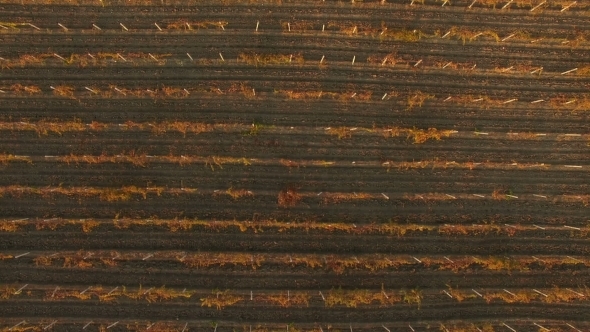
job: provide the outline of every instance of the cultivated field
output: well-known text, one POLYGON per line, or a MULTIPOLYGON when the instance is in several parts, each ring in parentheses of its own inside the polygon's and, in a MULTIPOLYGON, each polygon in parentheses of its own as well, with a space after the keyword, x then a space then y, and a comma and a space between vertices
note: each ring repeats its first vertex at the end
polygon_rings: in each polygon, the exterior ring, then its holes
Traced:
POLYGON ((590 331, 590 5, 587 1, 543 0, 265 0, 2 0, 0 8, 0 331, 278 331, 357 332, 428 331, 465 332, 590 331))

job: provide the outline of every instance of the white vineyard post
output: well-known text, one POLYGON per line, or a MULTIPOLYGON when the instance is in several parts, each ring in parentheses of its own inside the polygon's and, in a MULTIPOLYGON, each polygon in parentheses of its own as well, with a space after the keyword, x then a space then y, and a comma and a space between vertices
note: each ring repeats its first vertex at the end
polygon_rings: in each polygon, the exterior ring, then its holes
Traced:
POLYGON ((516 330, 504 323, 502 323, 504 326, 508 328, 514 332, 518 332, 516 330))
POLYGON ((21 325, 26 323, 26 321, 24 320, 15 325, 8 329, 10 330, 7 331, 11 331, 21 325))
POLYGON ((108 326, 107 327, 106 329, 110 329, 110 328, 115 326, 120 322, 118 321, 108 326))
POLYGON ((43 330, 46 330, 52 327, 57 321, 58 320, 54 320, 53 322, 43 328, 43 330))
POLYGON ((577 3, 577 1, 573 1, 572 3, 561 9, 563 10, 559 11, 562 12, 568 9, 573 6, 577 3))
POLYGON ((512 4, 514 0, 510 0, 509 2, 504 5, 501 9, 503 10, 508 7, 512 4))
POLYGON ((532 12, 540 7, 546 3, 546 1, 544 1, 542 2, 531 9, 530 12, 532 12))

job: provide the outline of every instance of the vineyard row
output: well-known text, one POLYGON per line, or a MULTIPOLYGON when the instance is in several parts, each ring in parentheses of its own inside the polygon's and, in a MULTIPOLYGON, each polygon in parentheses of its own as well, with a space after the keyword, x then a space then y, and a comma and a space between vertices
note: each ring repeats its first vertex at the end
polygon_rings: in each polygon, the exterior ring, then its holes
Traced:
MULTIPOLYGON (((590 6, 581 1, 565 0, 553 0, 549 2, 540 0, 457 0, 453 1, 447 0, 354 0, 347 1, 323 0, 250 0, 249 4, 288 5, 308 5, 325 7, 336 3, 341 6, 348 5, 352 8, 387 8, 383 6, 399 5, 422 7, 457 7, 470 10, 486 9, 501 12, 513 10, 525 12, 531 15, 535 15, 540 12, 546 11, 558 13, 563 13, 568 10, 575 11, 587 11, 590 6)), ((199 0, 190 1, 182 0, 136 0, 128 1, 106 0, 8 0, 6 4, 29 5, 70 5, 103 7, 108 6, 171 6, 175 5, 190 6, 204 5, 203 1, 199 0)), ((223 4, 229 6, 243 3, 237 0, 222 0, 223 4)))
POLYGON ((474 161, 461 162, 451 161, 446 161, 438 159, 415 161, 355 161, 351 163, 346 161, 308 160, 271 159, 258 158, 185 155, 150 155, 133 151, 110 155, 103 152, 101 155, 77 155, 73 154, 60 156, 49 155, 41 156, 29 156, 0 153, 0 164, 18 163, 55 162, 70 164, 91 164, 117 163, 130 164, 140 167, 146 167, 152 163, 169 163, 183 166, 196 164, 208 167, 213 171, 224 168, 223 165, 263 166, 284 166, 289 168, 310 167, 343 167, 353 165, 357 167, 382 167, 389 171, 393 169, 402 170, 412 170, 429 168, 433 170, 440 169, 455 169, 472 170, 476 169, 495 170, 535 169, 542 170, 557 170, 561 171, 574 168, 583 170, 584 166, 574 167, 574 165, 562 165, 543 163, 522 163, 514 162, 508 163, 485 161, 478 162, 474 161))
POLYGON ((422 235, 434 235, 439 234, 451 236, 481 236, 490 235, 511 236, 526 235, 530 237, 539 232, 539 236, 545 237, 547 232, 568 232, 573 237, 586 237, 590 232, 590 225, 585 227, 574 227, 566 225, 556 225, 518 224, 514 225, 484 224, 424 225, 416 224, 391 222, 387 224, 324 223, 312 221, 302 222, 285 222, 274 220, 247 221, 225 220, 208 221, 195 219, 161 219, 153 217, 149 219, 116 218, 111 220, 89 219, 66 219, 62 218, 42 219, 25 219, 0 220, 0 231, 5 232, 31 231, 38 230, 64 231, 72 226, 79 227, 85 233, 89 233, 94 230, 115 229, 159 229, 172 232, 185 231, 204 231, 227 232, 238 231, 244 233, 267 233, 271 232, 288 234, 292 233, 317 234, 387 235, 399 237, 422 235))
MULTIPOLYGON (((336 193, 322 192, 318 194, 298 192, 290 188, 279 192, 277 198, 277 205, 284 208, 296 206, 305 198, 316 200, 322 205, 367 201, 381 201, 398 200, 423 202, 463 200, 467 201, 487 199, 492 200, 521 200, 559 203, 563 202, 580 204, 587 207, 590 203, 590 194, 564 194, 558 195, 520 194, 516 197, 511 190, 497 189, 490 193, 471 194, 455 193, 403 193, 388 194, 382 193, 336 193)), ((250 190, 230 187, 226 190, 200 190, 196 188, 183 187, 179 188, 161 187, 155 186, 143 188, 135 186, 124 186, 120 188, 82 187, 56 187, 52 186, 40 187, 11 185, 7 186, 0 186, 0 197, 7 196, 18 198, 25 196, 36 196, 48 199, 53 198, 58 195, 65 196, 76 199, 91 199, 96 198, 108 202, 119 202, 142 198, 144 199, 153 198, 154 193, 158 197, 164 194, 176 196, 183 195, 190 195, 209 196, 213 198, 229 197, 235 201, 254 197, 255 193, 250 190)), ((268 192, 260 192, 258 196, 275 196, 276 194, 268 192)))
MULTIPOLYGON (((424 39, 450 39, 459 40, 464 43, 480 40, 488 42, 505 43, 530 43, 566 45, 573 48, 587 45, 586 35, 582 32, 577 32, 574 39, 569 39, 572 33, 563 33, 563 36, 549 36, 541 34, 535 35, 525 30, 517 29, 501 37, 496 31, 489 29, 471 29, 463 27, 453 26, 442 29, 441 28, 425 31, 418 29, 409 30, 405 29, 388 28, 383 22, 379 28, 362 22, 355 23, 331 22, 324 24, 316 20, 312 21, 301 20, 295 21, 284 21, 279 22, 282 34, 297 34, 324 33, 339 33, 343 36, 353 37, 365 37, 375 39, 402 42, 418 42, 424 39)), ((30 22, 0 22, 0 33, 6 34, 19 33, 21 29, 27 29, 29 33, 40 34, 44 32, 36 32, 42 29, 49 33, 63 33, 67 34, 77 31, 97 34, 112 31, 117 31, 131 34, 135 32, 145 32, 144 28, 135 28, 128 24, 120 23, 114 28, 100 27, 93 23, 88 25, 86 29, 77 30, 67 27, 63 24, 58 23, 52 27, 40 27, 30 22)), ((226 21, 195 21, 183 20, 179 21, 159 24, 155 21, 152 29, 159 34, 164 33, 164 29, 171 31, 195 34, 202 29, 216 28, 230 33, 232 29, 226 29, 230 23, 226 21)), ((258 33, 268 27, 263 24, 261 29, 260 21, 252 22, 252 33, 258 33)))
MULTIPOLYGON (((12 122, 0 121, 0 131, 35 131, 39 136, 53 134, 61 135, 70 132, 96 132, 119 131, 150 132, 155 135, 160 135, 170 132, 181 133, 185 138, 187 134, 198 134, 211 132, 230 133, 240 133, 246 136, 255 136, 262 133, 273 134, 327 135, 335 136, 339 139, 351 138, 353 135, 376 136, 387 138, 404 137, 416 144, 422 144, 429 140, 439 140, 450 137, 461 138, 470 138, 475 136, 483 139, 490 138, 494 139, 502 138, 514 141, 523 140, 544 140, 567 141, 590 140, 590 134, 564 133, 506 132, 487 132, 477 131, 472 132, 431 128, 425 129, 389 126, 367 128, 363 127, 350 127, 344 126, 319 128, 267 125, 256 123, 250 125, 238 123, 219 123, 215 124, 200 122, 181 121, 143 122, 108 123, 96 121, 89 123, 82 123, 79 118, 72 121, 59 121, 44 119, 37 122, 22 121, 12 122)), ((4 153, 0 162, 17 161, 27 161, 28 156, 18 157, 4 153)), ((533 167, 549 167, 544 164, 527 164, 533 167)), ((68 162, 68 156, 54 156, 68 162)), ((81 158, 92 161, 94 157, 89 156, 81 158)), ((84 161, 72 157, 71 162, 84 161)), ((137 155, 138 162, 142 162, 141 155, 137 155)), ((136 159, 135 154, 128 157, 136 159)), ((179 157, 185 160, 189 156, 179 157)), ((176 162, 171 156, 170 162, 176 162)))
MULTIPOLYGON (((69 85, 50 86, 53 96, 80 101, 98 98, 117 99, 135 98, 146 99, 150 98, 156 100, 196 98, 198 96, 215 96, 223 94, 228 94, 252 100, 263 100, 281 97, 285 100, 318 101, 323 100, 332 100, 340 102, 392 102, 397 106, 408 111, 422 107, 426 102, 429 107, 455 105, 468 106, 485 110, 504 109, 518 107, 529 109, 531 106, 544 108, 548 106, 550 110, 577 112, 590 111, 590 98, 588 94, 572 94, 568 96, 562 94, 551 97, 535 98, 524 100, 512 97, 508 97, 500 99, 483 95, 474 95, 470 94, 439 96, 418 91, 401 92, 393 90, 385 93, 380 97, 373 97, 373 92, 368 90, 358 91, 335 92, 316 90, 278 90, 268 93, 259 91, 245 84, 232 84, 223 91, 219 87, 201 88, 193 88, 169 87, 146 89, 131 89, 111 85, 105 90, 95 87, 86 87, 78 89, 69 85)), ((39 86, 15 84, 8 88, 13 99, 25 94, 29 96, 44 96, 43 92, 39 86)), ((0 89, 0 93, 9 96, 5 90, 0 89)))
POLYGON ((124 286, 119 286, 107 289, 99 285, 88 287, 84 289, 70 289, 63 287, 50 288, 25 284, 19 288, 11 285, 5 285, 0 291, 0 300, 28 297, 41 298, 45 301, 57 301, 67 299, 92 300, 98 300, 102 302, 111 302, 126 299, 151 302, 174 301, 189 301, 197 299, 201 302, 201 306, 211 307, 221 310, 226 307, 240 304, 250 301, 257 303, 284 307, 299 306, 309 307, 312 300, 322 300, 325 307, 342 307, 355 308, 359 306, 369 306, 390 307, 403 303, 420 307, 425 297, 433 302, 438 302, 447 297, 457 302, 482 299, 488 304, 498 300, 502 303, 529 303, 533 302, 556 303, 566 303, 586 301, 590 296, 590 289, 586 287, 578 290, 554 288, 548 289, 506 290, 462 290, 456 289, 423 291, 418 289, 394 291, 382 289, 378 291, 362 289, 351 290, 333 289, 324 292, 308 291, 283 291, 274 293, 260 292, 236 292, 228 290, 213 290, 208 294, 201 291, 183 289, 159 288, 153 287, 146 289, 140 286, 137 290, 129 290, 124 286))
POLYGON ((513 256, 509 257, 441 256, 379 255, 358 255, 354 256, 301 254, 249 254, 236 252, 232 253, 208 253, 188 254, 184 252, 156 252, 152 253, 107 251, 103 252, 89 251, 69 252, 47 255, 26 253, 17 255, 0 254, 1 260, 16 259, 27 256, 32 259, 36 266, 60 266, 66 268, 99 268, 106 269, 121 266, 131 265, 144 262, 177 262, 189 268, 203 269, 227 266, 241 266, 256 270, 260 268, 280 268, 285 267, 310 269, 314 270, 321 269, 340 274, 352 271, 365 271, 376 272, 415 269, 431 269, 435 271, 452 271, 456 273, 467 271, 481 270, 494 271, 525 272, 542 269, 546 270, 563 269, 570 266, 578 268, 582 267, 586 268, 590 267, 590 261, 583 257, 559 256, 513 256))

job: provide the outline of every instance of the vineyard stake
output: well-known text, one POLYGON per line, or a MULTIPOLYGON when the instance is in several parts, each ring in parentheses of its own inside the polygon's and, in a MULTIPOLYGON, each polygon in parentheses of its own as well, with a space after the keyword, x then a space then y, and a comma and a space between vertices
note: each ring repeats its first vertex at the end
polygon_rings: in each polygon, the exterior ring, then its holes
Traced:
POLYGON ((388 93, 385 93, 382 98, 383 101, 386 97, 388 95, 386 94, 388 93))
POLYGON ((320 64, 322 64, 324 60, 325 56, 323 55, 320 61, 320 64))
POLYGON ((23 286, 15 292, 14 291, 13 295, 17 295, 21 293, 23 289, 27 287, 29 285, 27 284, 26 284, 23 286))
POLYGON ((157 27, 159 31, 163 31, 160 26, 156 23, 154 23, 156 27, 157 27))
POLYGON ((574 68, 574 69, 569 70, 561 73, 561 75, 567 74, 578 70, 578 68, 574 68))
POLYGON ((353 66, 356 58, 356 56, 353 56, 352 63, 353 66))
POLYGON ((258 32, 259 22, 258 20, 257 22, 255 32, 258 32))
POLYGON ((93 321, 91 321, 87 323, 83 328, 83 330, 87 328, 92 322, 93 324, 93 321))
POLYGON ((512 34, 508 36, 501 40, 503 42, 515 36, 515 34, 512 34))
POLYGON ((478 295, 478 296, 483 298, 482 294, 481 294, 473 289, 472 290, 473 292, 478 295))
POLYGON ((585 295, 581 293, 571 290, 573 289, 567 288, 565 289, 575 294, 580 296, 581 297, 585 297, 585 295))
POLYGON ((323 301, 325 301, 325 298, 321 291, 319 291, 320 296, 322 297, 323 301))
POLYGON ((454 297, 445 290, 443 290, 444 293, 451 298, 452 298, 454 297))
POLYGON ((151 53, 148 53, 149 56, 154 60, 158 62, 158 59, 154 57, 151 53))
POLYGON ((124 25, 121 23, 120 22, 120 26, 126 31, 128 31, 128 28, 124 25))
POLYGON ((25 253, 24 253, 14 257, 16 259, 27 255, 31 253, 29 252, 25 253))
POLYGON ((570 324, 568 323, 565 324, 567 325, 573 329, 579 332, 583 332, 582 331, 576 328, 570 324))
POLYGON ((445 256, 442 258, 444 258, 448 261, 452 263, 454 263, 454 261, 452 261, 452 260, 445 256))
POLYGON ((55 294, 59 288, 59 286, 56 286, 56 287, 53 292, 51 296, 52 299, 55 295, 55 294))
POLYGON ((544 1, 542 2, 536 6, 531 9, 530 12, 532 12, 538 8, 546 3, 546 1, 544 1))
POLYGON ((60 23, 56 23, 63 29, 67 32, 68 30, 68 28, 67 28, 63 25, 60 23))
POLYGON ((103 30, 95 24, 92 24, 92 26, 98 30, 103 30))
POLYGON ((505 289, 502 290, 509 294, 516 297, 517 296, 513 293, 505 289))
POLYGON ((152 327, 156 324, 154 323, 150 324, 146 329, 147 330, 151 329, 151 327, 152 327))
POLYGON ((181 332, 184 332, 188 324, 189 323, 185 323, 185 325, 182 330, 181 332))
POLYGON ((41 30, 41 29, 34 25, 30 23, 28 23, 28 25, 36 29, 37 30, 41 30))
POLYGON ((110 328, 115 326, 120 322, 118 321, 108 326, 107 327, 106 329, 110 329, 110 328))
POLYGON ((11 331, 15 328, 27 322, 24 320, 15 325, 10 328, 9 327, 9 331, 11 331))
POLYGON ((449 62, 443 66, 442 69, 444 69, 451 64, 453 63, 451 62, 449 62))
POLYGON ((535 289, 533 289, 533 291, 539 294, 545 296, 543 297, 548 297, 548 295, 541 292, 535 289))
POLYGON ((566 10, 571 7, 577 3, 577 1, 575 1, 573 2, 567 6, 563 8, 560 12, 562 12, 566 10))
POLYGON ((46 330, 52 327, 57 321, 58 320, 54 320, 54 321, 42 329, 45 330, 46 330))
POLYGON ((415 330, 410 326, 412 325, 408 325, 411 330, 411 331, 415 332, 415 330))
POLYGON ((116 286, 116 287, 112 289, 112 290, 107 293, 107 296, 111 294, 118 289, 118 286, 116 286))
POLYGON ((509 2, 504 5, 501 9, 503 10, 509 6, 510 5, 511 5, 514 0, 510 0, 509 2))
POLYGON ((288 31, 290 32, 291 31, 290 24, 289 22, 288 24, 288 31))
POLYGON ((417 67, 422 61, 422 59, 419 60, 419 62, 418 60, 414 66, 415 67, 417 67))
POLYGON ((117 52, 117 56, 125 62, 127 62, 127 60, 122 56, 118 53, 117 52))
POLYGON ((516 330, 504 323, 502 323, 502 324, 514 332, 518 332, 516 330))
POLYGON ((84 290, 79 293, 81 295, 85 293, 86 291, 90 290, 92 286, 89 286, 88 288, 84 290))
POLYGON ((388 328, 383 325, 382 326, 387 332, 391 332, 388 328))
POLYGON ((194 61, 192 57, 189 53, 186 53, 190 60, 193 61, 194 61))
POLYGON ((477 0, 474 0, 468 7, 470 10, 474 4, 475 4, 477 0))
POLYGON ((219 54, 222 61, 225 62, 225 61, 223 57, 221 51, 219 54))
POLYGON ((325 23, 322 27, 322 32, 326 31, 325 30, 325 23))

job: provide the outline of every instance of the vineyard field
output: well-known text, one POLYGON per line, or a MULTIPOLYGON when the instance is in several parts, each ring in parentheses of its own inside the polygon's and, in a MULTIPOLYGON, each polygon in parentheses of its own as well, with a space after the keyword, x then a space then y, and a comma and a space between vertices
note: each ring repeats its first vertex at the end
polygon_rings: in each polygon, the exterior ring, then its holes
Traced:
POLYGON ((587 1, 550 0, 2 0, 0 6, 0 331, 310 332, 587 332, 590 328, 590 5, 587 1))

